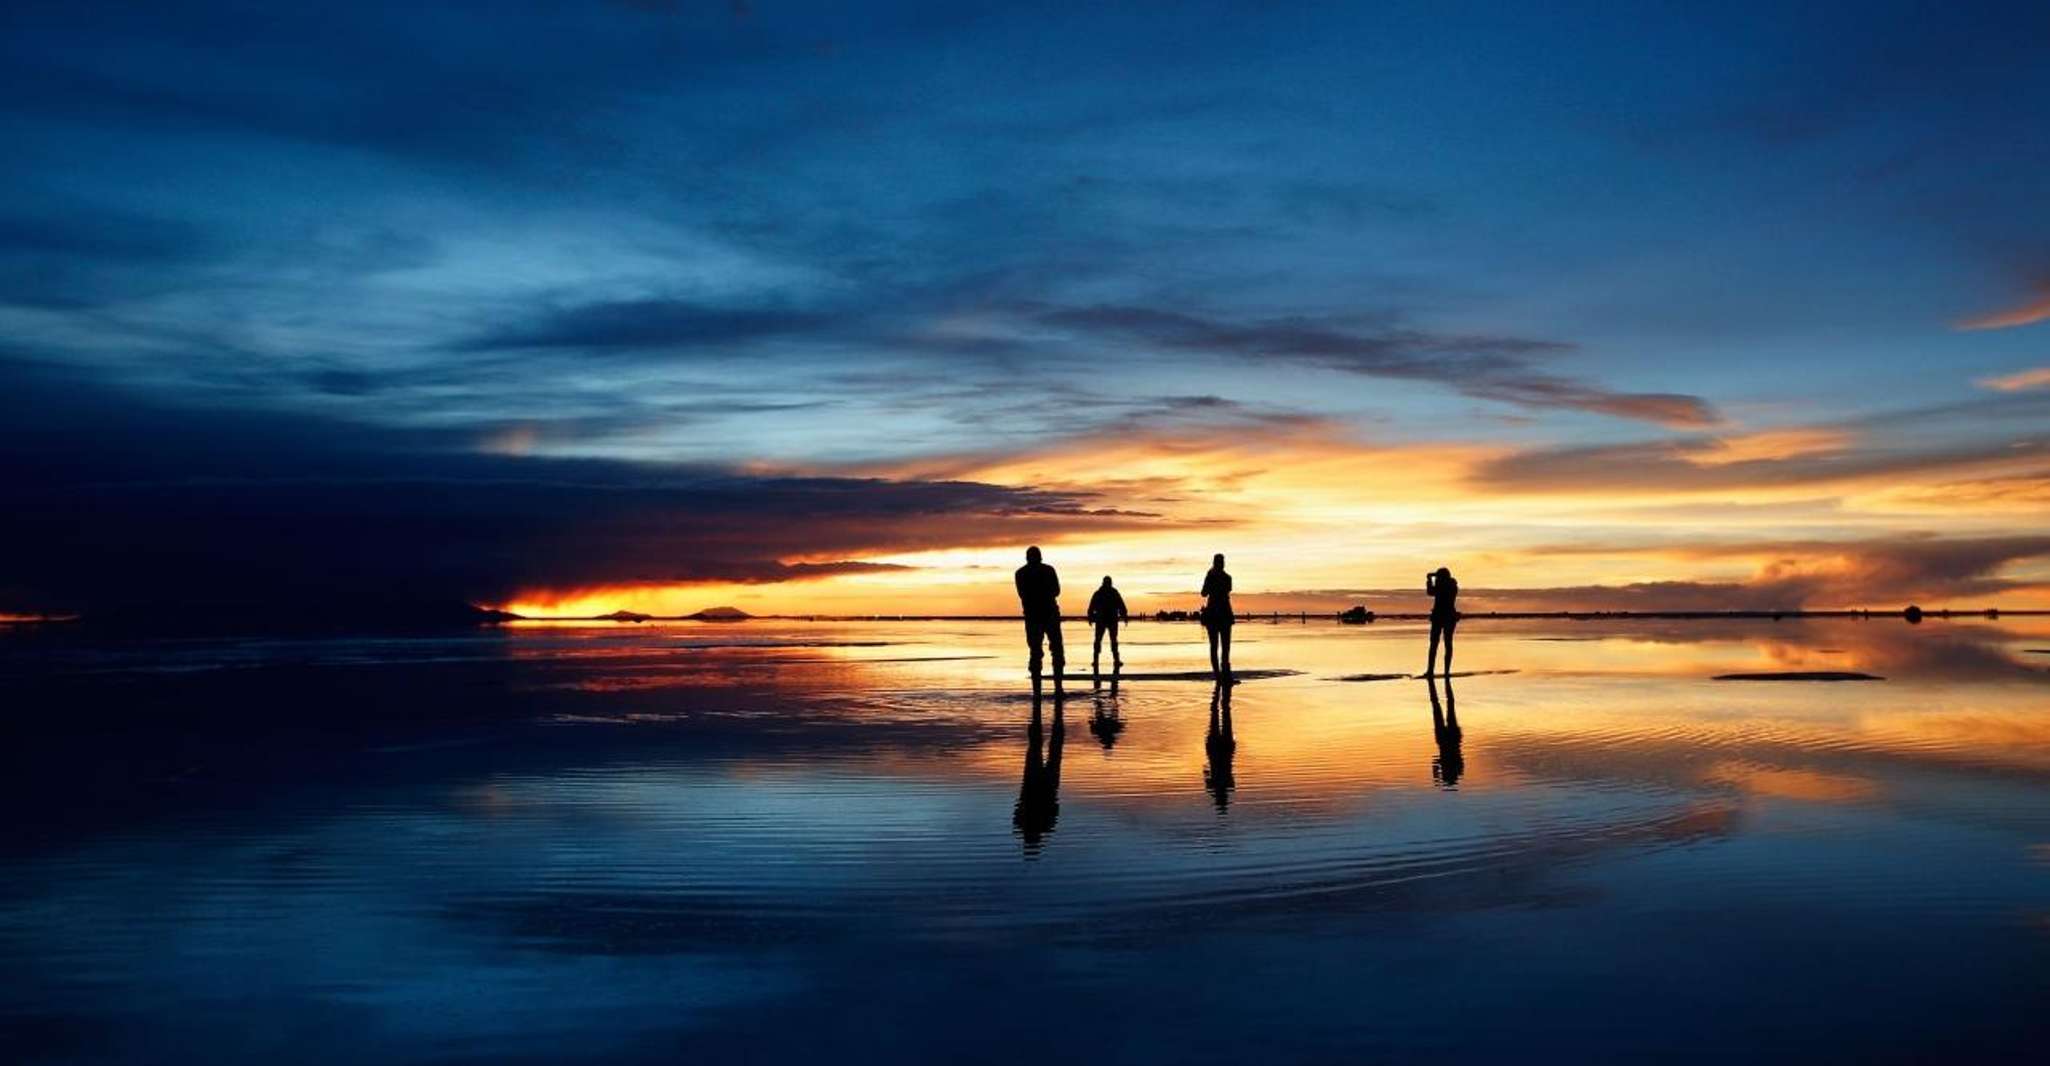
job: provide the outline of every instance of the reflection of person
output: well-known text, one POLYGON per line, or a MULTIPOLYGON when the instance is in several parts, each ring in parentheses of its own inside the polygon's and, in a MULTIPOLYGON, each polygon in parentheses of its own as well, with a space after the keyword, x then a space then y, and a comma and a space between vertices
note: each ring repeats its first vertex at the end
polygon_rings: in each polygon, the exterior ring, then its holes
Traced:
POLYGON ((1107 752, 1112 748, 1126 724, 1121 717, 1118 694, 1118 676, 1114 672, 1107 695, 1103 690, 1101 680, 1095 681, 1094 710, 1088 726, 1090 733, 1098 739, 1107 752))
POLYGON ((1446 678, 1444 703, 1441 710, 1436 679, 1427 677, 1432 708, 1434 738, 1439 752, 1432 765, 1433 779, 1446 788, 1455 788, 1464 769, 1462 748, 1463 733, 1456 715, 1456 706, 1450 678, 1446 678))
POLYGON ((1042 663, 1042 639, 1051 652, 1056 688, 1060 688, 1065 662, 1064 647, 1060 630, 1058 599, 1060 588, 1056 570, 1043 562, 1040 548, 1033 546, 1026 551, 1027 563, 1016 571, 1014 581, 1021 605, 1030 652, 1029 670, 1036 690, 1040 680, 1042 663))
POLYGON ((1434 667, 1441 636, 1444 644, 1444 671, 1448 676, 1451 672, 1453 651, 1453 633, 1460 617, 1456 605, 1458 585, 1448 568, 1442 567, 1426 576, 1426 592, 1434 598, 1430 618, 1429 645, 1425 675, 1429 678, 1434 667))
POLYGON ((1113 587, 1112 578, 1106 574, 1100 587, 1093 595, 1088 608, 1088 617, 1094 626, 1094 646, 1092 656, 1092 673, 1100 669, 1100 657, 1105 634, 1109 636, 1113 654, 1114 670, 1121 669, 1122 663, 1118 640, 1119 625, 1129 617, 1125 602, 1117 589, 1113 587))
POLYGON ((1224 555, 1219 553, 1213 556, 1213 566, 1206 574, 1201 591, 1204 601, 1202 617, 1208 637, 1210 657, 1214 675, 1226 678, 1230 672, 1230 643, 1234 614, 1231 602, 1232 578, 1224 569, 1224 555))
POLYGON ((1205 785, 1212 795, 1219 812, 1223 813, 1227 810, 1231 794, 1235 787, 1233 760, 1235 752, 1231 705, 1231 686, 1220 679, 1213 688, 1209 725, 1205 746, 1208 761, 1205 768, 1205 785))
POLYGON ((1055 695, 1050 737, 1043 732, 1041 711, 1042 701, 1038 695, 1033 696, 1031 721, 1028 730, 1028 743, 1019 796, 1014 812, 1014 827, 1022 839, 1026 856, 1034 856, 1039 852, 1043 838, 1052 832, 1058 816, 1058 790, 1064 738, 1063 698, 1057 691, 1055 695))

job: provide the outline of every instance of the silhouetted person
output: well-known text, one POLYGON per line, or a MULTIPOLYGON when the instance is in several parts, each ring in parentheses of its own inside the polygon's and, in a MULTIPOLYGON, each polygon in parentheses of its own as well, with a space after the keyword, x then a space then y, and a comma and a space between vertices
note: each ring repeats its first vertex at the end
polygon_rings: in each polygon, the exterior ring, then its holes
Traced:
POLYGON ((1036 693, 1032 702, 1032 716, 1028 731, 1028 744, 1019 796, 1014 812, 1014 827, 1023 841, 1025 854, 1029 857, 1038 855, 1043 837, 1052 832, 1058 817, 1058 789, 1064 738, 1063 697, 1056 692, 1050 738, 1044 736, 1041 715, 1042 700, 1036 693))
POLYGON ((1122 721, 1118 699, 1118 676, 1114 673, 1107 696, 1102 690, 1102 681, 1095 681, 1094 710, 1088 726, 1090 733, 1096 737, 1107 752, 1112 748, 1126 724, 1122 721))
POLYGON ((1235 752, 1231 706, 1231 685, 1220 679, 1214 686, 1210 709, 1209 727, 1205 744, 1208 760, 1204 774, 1206 788, 1210 791, 1220 814, 1227 810, 1231 793, 1235 787, 1233 760, 1235 752))
POLYGON ((1206 573, 1201 592, 1204 599, 1202 618, 1208 637, 1210 657, 1214 674, 1222 678, 1230 674, 1230 644, 1234 615, 1230 598, 1232 579, 1224 569, 1224 554, 1214 554, 1212 568, 1206 573))
POLYGON ((1113 653, 1114 670, 1121 669, 1122 663, 1118 640, 1119 625, 1129 617, 1125 602, 1117 589, 1113 587, 1112 578, 1106 575, 1091 599, 1088 609, 1088 617, 1094 626, 1094 644, 1092 656, 1092 672, 1100 671, 1100 657, 1104 636, 1108 633, 1113 653))
POLYGON ((1027 563, 1015 572, 1015 583, 1025 624, 1027 641, 1030 649, 1029 670, 1036 691, 1040 682, 1042 662, 1042 639, 1051 653, 1056 689, 1060 690, 1065 661, 1058 603, 1060 588, 1057 574, 1053 568, 1043 563, 1040 548, 1031 545, 1026 552, 1027 563))
POLYGON ((1444 645, 1444 673, 1450 675, 1453 653, 1453 634, 1460 616, 1456 606, 1458 584, 1447 567, 1427 574, 1425 591, 1434 598, 1430 618, 1429 645, 1425 677, 1431 676, 1441 638, 1444 645))
POLYGON ((1461 747, 1463 734, 1456 715, 1456 706, 1450 678, 1446 678, 1444 703, 1441 710, 1436 679, 1427 677, 1432 708, 1434 738, 1439 752, 1432 765, 1433 779, 1446 788, 1455 787, 1464 769, 1464 761, 1461 747))

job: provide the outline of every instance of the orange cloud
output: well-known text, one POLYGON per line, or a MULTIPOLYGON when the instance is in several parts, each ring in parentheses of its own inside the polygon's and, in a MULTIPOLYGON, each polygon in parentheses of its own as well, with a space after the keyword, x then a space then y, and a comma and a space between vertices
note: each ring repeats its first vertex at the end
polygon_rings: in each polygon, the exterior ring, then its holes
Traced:
POLYGON ((1719 466, 1735 463, 1784 460, 1790 458, 1842 451, 1856 440, 1855 435, 1845 430, 1826 428, 1792 428, 1719 438, 1710 449, 1684 456, 1685 460, 1698 466, 1719 466))
POLYGON ((1962 320, 1955 324, 1955 329, 1971 331, 2011 328, 2029 325, 2050 319, 2050 291, 2043 291, 2025 303, 2005 310, 1962 320))
POLYGON ((2021 391, 2050 385, 2050 367, 2041 367, 2022 371, 2007 375, 1978 379, 1977 384, 1986 388, 2004 392, 2021 391))
POLYGON ((1418 596, 1422 569, 1446 564, 1462 575, 1478 609, 1758 609, 1927 604, 2021 607, 2048 603, 2036 560, 2050 555, 2050 542, 2018 536, 2016 521, 2050 491, 2042 448, 1986 447, 1928 454, 1887 450, 1885 439, 1845 427, 1801 426, 1623 445, 1530 452, 1495 442, 1377 442, 1332 419, 1244 416, 1226 425, 1138 423, 1018 450, 971 451, 861 467, 777 469, 776 476, 970 487, 995 495, 996 516, 929 515, 863 530, 860 515, 832 523, 843 546, 821 555, 792 540, 765 544, 781 562, 760 575, 709 574, 703 582, 523 589, 511 607, 590 615, 621 608, 670 615, 728 603, 755 614, 1004 614, 1016 608, 1008 580, 1026 543, 1041 543, 1066 583, 1080 590, 1111 574, 1137 612, 1190 607, 1211 552, 1226 551, 1249 610, 1334 609, 1361 602, 1394 611, 1418 596), (1946 537, 1925 536, 1941 520, 1946 537))

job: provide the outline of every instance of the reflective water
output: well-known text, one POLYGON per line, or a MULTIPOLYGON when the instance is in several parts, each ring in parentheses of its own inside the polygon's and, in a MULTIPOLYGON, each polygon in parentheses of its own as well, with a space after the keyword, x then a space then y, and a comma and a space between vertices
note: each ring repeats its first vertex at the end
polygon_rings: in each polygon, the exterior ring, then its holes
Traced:
POLYGON ((1196 628, 1139 623, 1126 631, 1127 678, 1031 699, 1016 627, 994 623, 531 626, 461 637, 105 643, 0 634, 8 740, 0 915, 0 1036, 18 1061, 241 1061, 734 1059, 1308 1061, 1441 1057, 1900 1060, 2035 1057, 2050 981, 2050 621, 1548 624, 1472 621, 1459 633, 1457 678, 1437 685, 1392 675, 1420 669, 1424 640, 1415 627, 1242 624, 1234 651, 1240 671, 1295 671, 1218 690, 1204 680, 1136 680, 1202 670, 1207 656, 1196 628), (1712 681, 1716 674, 1851 671, 1885 679, 1845 683, 1712 681))

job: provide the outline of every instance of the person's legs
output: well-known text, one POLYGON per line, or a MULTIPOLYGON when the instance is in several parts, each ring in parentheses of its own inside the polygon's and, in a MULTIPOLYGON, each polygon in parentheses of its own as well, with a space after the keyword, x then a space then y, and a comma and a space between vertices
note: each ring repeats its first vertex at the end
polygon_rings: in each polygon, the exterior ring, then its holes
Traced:
POLYGON ((1030 654, 1028 665, 1030 676, 1036 680, 1041 676, 1043 624, 1040 619, 1028 616, 1025 620, 1026 637, 1030 654))
POLYGON ((1108 631, 1113 654, 1114 668, 1121 668, 1122 663, 1118 632, 1119 626, 1114 620, 1108 627, 1108 631))
POLYGON ((1220 671, 1218 654, 1219 630, 1216 626, 1206 626, 1210 660, 1214 675, 1220 671))
POLYGON ((1231 628, 1228 624, 1219 630, 1219 638, 1221 646, 1221 672, 1228 675, 1231 670, 1230 650, 1231 638, 1231 628))
POLYGON ((1425 676, 1430 678, 1435 667, 1437 656, 1437 651, 1441 633, 1441 623, 1434 618, 1430 623, 1429 638, 1425 676))
POLYGON ((1055 616, 1046 620, 1044 624, 1047 645, 1051 656, 1056 689, 1061 689, 1061 678, 1065 665, 1065 655, 1059 617, 1055 616))
POLYGON ((1449 680, 1452 671, 1453 651, 1453 638, 1457 623, 1455 619, 1445 625, 1443 634, 1444 648, 1443 666, 1444 672, 1449 680))
POLYGON ((1092 653, 1092 672, 1096 671, 1100 666, 1101 651, 1104 637, 1107 626, 1102 621, 1094 624, 1094 637, 1092 653))

